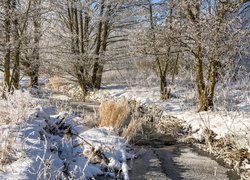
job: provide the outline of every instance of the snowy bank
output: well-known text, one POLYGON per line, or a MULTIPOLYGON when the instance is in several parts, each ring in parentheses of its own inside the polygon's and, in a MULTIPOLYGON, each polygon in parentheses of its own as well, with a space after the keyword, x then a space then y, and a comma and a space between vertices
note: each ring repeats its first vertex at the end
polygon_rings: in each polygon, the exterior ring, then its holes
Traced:
POLYGON ((110 128, 94 128, 90 129, 83 125, 81 118, 72 115, 66 112, 56 113, 56 108, 45 108, 40 106, 36 108, 36 112, 31 114, 28 118, 27 122, 19 124, 0 126, 1 132, 7 136, 0 138, 2 144, 7 141, 9 136, 13 137, 11 152, 9 158, 13 159, 1 166, 0 179, 59 179, 67 177, 70 177, 74 179, 85 179, 94 177, 100 175, 116 177, 127 177, 126 160, 128 158, 132 158, 134 155, 129 153, 124 139, 120 137, 110 128))

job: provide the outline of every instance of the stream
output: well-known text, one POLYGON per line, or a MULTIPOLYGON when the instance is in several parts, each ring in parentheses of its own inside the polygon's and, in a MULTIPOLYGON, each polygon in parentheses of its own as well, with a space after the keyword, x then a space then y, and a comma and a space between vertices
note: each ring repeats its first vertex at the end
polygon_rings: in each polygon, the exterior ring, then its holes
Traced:
MULTIPOLYGON (((128 164, 130 168, 129 175, 131 180, 187 180, 235 180, 240 179, 236 172, 231 170, 231 168, 226 166, 222 161, 217 159, 211 155, 194 147, 188 145, 182 144, 176 144, 167 146, 154 147, 139 145, 141 146, 135 146, 135 151, 139 151, 144 152, 136 159, 128 161, 128 164)), ((94 102, 89 103, 77 102, 70 102, 69 105, 75 113, 80 114, 86 112, 94 112, 98 111, 99 104, 94 102)), ((106 177, 97 177, 96 180, 100 180, 111 179, 106 177)))
MULTIPOLYGON (((213 157, 206 153, 200 151, 195 148, 188 146, 184 144, 176 144, 174 145, 161 147, 159 148, 149 147, 145 147, 145 153, 137 159, 130 161, 130 166, 132 170, 130 172, 130 176, 131 180, 150 180, 148 179, 157 180, 195 180, 235 180, 240 178, 235 171, 233 171, 228 167, 221 161, 216 161, 213 157)), ((141 148, 140 146, 136 149, 141 148)))

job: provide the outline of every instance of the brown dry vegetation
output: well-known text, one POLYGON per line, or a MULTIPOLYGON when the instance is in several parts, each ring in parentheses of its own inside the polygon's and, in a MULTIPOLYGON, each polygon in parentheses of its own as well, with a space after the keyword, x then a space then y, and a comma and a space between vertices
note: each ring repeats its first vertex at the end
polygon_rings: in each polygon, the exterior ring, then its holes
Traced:
POLYGON ((62 88, 61 87, 66 85, 67 84, 64 79, 59 77, 60 76, 54 76, 49 79, 49 83, 47 85, 48 88, 52 90, 58 91, 62 88))
POLYGON ((103 127, 112 127, 119 131, 119 133, 124 125, 129 123, 128 121, 128 117, 130 113, 130 109, 128 103, 129 102, 124 99, 123 99, 116 101, 112 100, 108 101, 103 101, 100 106, 100 126, 103 127))
POLYGON ((84 117, 82 121, 82 123, 86 126, 90 128, 98 127, 100 121, 99 120, 99 115, 96 113, 92 114, 94 113, 86 113, 85 112, 84 117))
POLYGON ((83 96, 82 91, 79 85, 75 84, 64 78, 62 78, 58 76, 54 76, 49 79, 49 83, 46 86, 47 89, 52 91, 59 92, 63 94, 67 95, 76 99, 83 100, 83 96))
POLYGON ((173 143, 178 132, 182 126, 182 122, 176 119, 162 114, 163 111, 155 106, 150 107, 146 107, 140 106, 138 102, 134 101, 128 101, 125 99, 116 101, 112 100, 108 101, 102 101, 100 108, 100 127, 112 127, 116 129, 128 142, 139 144, 160 144, 173 143))

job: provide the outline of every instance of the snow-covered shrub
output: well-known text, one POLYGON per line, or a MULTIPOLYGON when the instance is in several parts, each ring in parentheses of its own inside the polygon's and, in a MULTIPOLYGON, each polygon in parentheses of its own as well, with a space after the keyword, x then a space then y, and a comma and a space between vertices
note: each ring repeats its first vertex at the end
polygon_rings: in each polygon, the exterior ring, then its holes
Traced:
POLYGON ((28 119, 28 117, 32 112, 32 110, 34 106, 34 104, 32 104, 32 98, 28 91, 25 91, 17 90, 12 94, 6 94, 6 99, 1 99, 0 102, 0 122, 1 126, 0 133, 0 164, 3 168, 4 165, 10 164, 20 158, 22 154, 21 151, 21 144, 19 140, 18 141, 18 136, 19 130, 16 129, 15 126, 24 122, 28 119))
POLYGON ((28 91, 25 91, 17 90, 12 94, 6 94, 6 99, 1 99, 0 102, 0 108, 1 106, 0 113, 0 123, 3 124, 14 124, 22 122, 26 120, 28 116, 32 111, 33 108, 35 104, 34 101, 28 91))
POLYGON ((10 127, 5 128, 1 129, 0 134, 0 170, 4 171, 5 165, 11 164, 13 162, 17 160, 21 157, 23 153, 22 152, 21 144, 17 139, 14 132, 12 131, 10 127))
POLYGON ((232 76, 229 72, 223 78, 217 85, 215 93, 215 107, 220 110, 231 111, 236 111, 234 110, 241 111, 248 111, 250 106, 249 100, 250 92, 250 83, 249 85, 250 78, 250 74, 243 69, 236 71, 232 76))

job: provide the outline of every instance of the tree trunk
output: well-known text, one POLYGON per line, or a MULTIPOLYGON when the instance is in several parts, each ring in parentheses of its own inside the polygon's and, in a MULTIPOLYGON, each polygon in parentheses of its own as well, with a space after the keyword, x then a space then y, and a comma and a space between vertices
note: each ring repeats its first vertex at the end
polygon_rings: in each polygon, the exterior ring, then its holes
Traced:
POLYGON ((98 64, 97 64, 95 68, 94 68, 96 72, 94 73, 93 74, 94 79, 95 78, 93 87, 96 89, 100 89, 101 88, 102 76, 103 70, 103 66, 98 64))
MULTIPOLYGON (((200 40, 201 42, 201 34, 200 30, 199 25, 196 26, 197 30, 197 46, 195 51, 196 67, 195 66, 196 72, 196 81, 198 96, 199 103, 199 107, 198 111, 206 111, 210 109, 211 109, 208 102, 209 97, 208 96, 208 89, 206 83, 205 85, 204 76, 203 68, 202 53, 202 46, 200 40)), ((197 12, 199 12, 198 9, 197 12)), ((197 18, 199 19, 198 16, 197 18)))
POLYGON ((178 62, 179 64, 179 59, 180 53, 178 53, 173 67, 172 78, 171 77, 172 81, 173 84, 175 77, 175 75, 178 75, 178 68, 179 70, 178 65, 179 65, 178 62))
POLYGON ((80 18, 79 16, 80 20, 79 18, 80 24, 80 42, 81 50, 81 54, 84 54, 85 52, 84 44, 85 46, 84 37, 84 32, 83 17, 83 12, 81 9, 79 13, 80 13, 80 18))
POLYGON ((165 77, 164 75, 160 77, 160 88, 161 98, 162 100, 166 100, 170 98, 170 88, 168 91, 167 82, 166 75, 165 77))
POLYGON ((84 28, 83 26, 84 30, 84 37, 85 49, 87 50, 89 46, 89 29, 90 17, 89 16, 85 11, 84 15, 85 13, 84 22, 84 28))
POLYGON ((93 88, 96 89, 97 89, 96 84, 97 86, 97 73, 99 68, 99 64, 97 60, 96 61, 95 63, 94 63, 92 75, 92 83, 91 83, 93 88))
MULTIPOLYGON (((106 51, 107 45, 107 41, 109 33, 109 24, 108 19, 106 19, 103 25, 102 41, 101 46, 101 52, 104 56, 104 54, 106 51)), ((97 68, 95 73, 96 73, 95 77, 96 79, 94 83, 95 83, 94 86, 95 89, 100 89, 101 87, 103 71, 103 65, 99 64, 98 64, 97 68)), ((108 5, 107 8, 106 14, 106 18, 109 18, 110 14, 108 13, 110 13, 111 5, 108 5)))
POLYGON ((33 20, 34 32, 34 42, 33 59, 34 57, 33 62, 31 65, 31 72, 30 77, 31 81, 31 85, 33 88, 37 88, 39 84, 38 83, 39 78, 40 60, 40 55, 39 50, 40 46, 41 32, 41 16, 39 7, 41 3, 41 0, 36 0, 35 2, 36 8, 38 8, 33 20))
MULTIPOLYGON (((20 73, 20 48, 17 48, 16 50, 15 48, 14 64, 13 70, 13 74, 11 79, 13 79, 10 81, 13 81, 13 86, 15 89, 19 89, 20 73)), ((11 84, 12 86, 12 83, 11 84)))
POLYGON ((72 49, 73 58, 77 58, 77 62, 74 62, 72 66, 73 73, 76 77, 79 85, 82 91, 84 101, 86 97, 88 92, 87 84, 85 76, 85 71, 82 60, 80 57, 81 53, 85 53, 84 46, 84 42, 83 38, 87 38, 86 37, 88 33, 85 32, 85 27, 87 26, 88 28, 88 24, 83 25, 82 20, 83 22, 82 11, 80 11, 80 15, 78 19, 78 11, 73 1, 68 1, 68 13, 69 25, 69 29, 71 33, 71 51, 72 49), (80 22, 80 26, 79 28, 79 24, 80 22), (84 27, 84 32, 83 30, 84 27))
POLYGON ((4 86, 3 97, 5 97, 5 91, 9 91, 10 87, 10 56, 11 50, 10 43, 10 39, 11 21, 10 13, 11 7, 11 0, 7 0, 5 4, 5 37, 6 49, 6 53, 4 59, 4 86))
POLYGON ((197 111, 207 111, 209 109, 208 104, 208 96, 207 91, 204 80, 203 71, 203 66, 201 58, 201 45, 198 45, 196 55, 196 81, 198 96, 199 106, 199 110, 197 111))
MULTIPOLYGON (((15 19, 13 20, 14 30, 14 36, 15 44, 14 59, 14 64, 12 76, 11 81, 14 81, 12 82, 10 83, 12 87, 12 83, 14 88, 17 89, 19 88, 20 72, 20 40, 20 36, 18 32, 18 18, 16 12, 15 14, 15 19)), ((12 11, 15 12, 16 10, 16 0, 12 0, 12 11)))
POLYGON ((196 83, 198 95, 198 100, 199 106, 198 111, 206 111, 210 109, 208 101, 208 90, 204 80, 203 63, 202 56, 203 58, 202 47, 202 43, 201 45, 202 39, 202 34, 200 24, 201 5, 201 1, 199 0, 195 0, 194 2, 193 9, 189 4, 187 9, 188 15, 193 24, 196 31, 195 38, 196 42, 196 46, 194 50, 195 62, 195 67, 196 83))
POLYGON ((86 83, 86 80, 84 74, 84 67, 82 66, 75 66, 75 68, 77 76, 78 84, 79 84, 83 94, 83 100, 85 101, 88 91, 86 83))
POLYGON ((31 86, 31 87, 36 88, 39 86, 38 81, 38 73, 34 71, 30 74, 31 86))
MULTIPOLYGON (((103 67, 100 68, 99 58, 102 42, 102 34, 103 24, 102 20, 100 20, 98 26, 96 41, 95 55, 98 57, 94 58, 94 62, 95 60, 92 73, 92 85, 94 89, 100 89, 101 83, 102 77, 101 79, 101 74, 97 75, 98 71, 99 73, 103 73, 102 72, 103 67)), ((103 15, 104 10, 105 6, 105 0, 102 0, 101 4, 100 13, 101 18, 103 15)))

